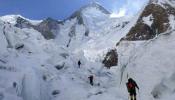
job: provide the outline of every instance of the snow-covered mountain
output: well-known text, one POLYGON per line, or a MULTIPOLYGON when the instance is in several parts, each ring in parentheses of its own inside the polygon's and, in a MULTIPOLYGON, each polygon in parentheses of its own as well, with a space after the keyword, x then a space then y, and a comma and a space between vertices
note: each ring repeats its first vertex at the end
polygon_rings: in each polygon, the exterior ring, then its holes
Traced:
POLYGON ((0 98, 3 100, 52 100, 60 99, 62 100, 77 99, 75 100, 82 98, 87 99, 93 98, 97 95, 102 93, 108 89, 106 88, 111 88, 111 86, 107 87, 107 80, 112 80, 113 82, 117 81, 111 78, 116 74, 111 71, 110 73, 104 72, 107 71, 101 63, 102 62, 96 62, 93 60, 99 58, 99 53, 102 57, 105 52, 103 52, 114 46, 115 46, 115 42, 125 35, 118 32, 126 27, 129 21, 124 19, 110 19, 109 14, 99 5, 95 4, 91 4, 84 7, 79 10, 82 14, 83 20, 87 23, 78 23, 77 17, 73 18, 73 17, 61 22, 50 18, 40 21, 33 21, 18 15, 10 15, 4 16, 0 18, 0 30, 1 28, 0 37, 1 44, 0 51, 0 67, 1 71, 0 78, 0 98), (95 87, 91 88, 87 79, 90 74, 96 75, 95 87), (44 32, 49 32, 54 30, 54 28, 56 33, 54 39, 47 38, 47 35, 44 35, 44 32), (81 60, 82 66, 81 70, 78 68, 77 63, 78 60, 81 60), (102 76, 106 74, 109 75, 108 77, 102 76), (72 90, 79 90, 76 92, 72 92, 72 90), (85 34, 87 29, 89 33, 85 34), (106 39, 113 38, 109 41, 106 39), (77 95, 81 93, 83 95, 77 95), (110 45, 105 45, 107 43, 110 45), (106 80, 104 83, 103 80, 106 80), (98 46, 95 44, 99 44, 98 46))
POLYGON ((137 83, 140 84, 140 99, 145 100, 151 99, 152 100, 156 99, 165 100, 173 100, 175 94, 174 89, 175 91, 174 85, 175 83, 174 78, 174 74, 175 70, 174 63, 172 60, 173 59, 175 55, 173 50, 174 46, 173 42, 175 38, 174 35, 175 31, 170 31, 168 32, 162 33, 162 34, 151 40, 144 42, 138 42, 132 41, 134 42, 126 41, 122 41, 118 47, 117 51, 119 55, 119 66, 121 66, 121 74, 123 78, 122 79, 123 85, 126 80, 128 75, 130 76, 128 77, 134 77, 132 78, 137 79, 137 83))
POLYGON ((91 3, 85 6, 84 6, 71 15, 70 17, 63 21, 53 20, 55 19, 49 18, 48 18, 44 20, 35 22, 35 23, 28 19, 18 15, 18 16, 13 15, 0 17, 0 19, 5 19, 2 21, 8 22, 16 26, 17 27, 22 29, 27 28, 33 28, 33 29, 38 31, 47 39, 54 39, 58 45, 61 45, 69 47, 71 49, 76 52, 80 52, 81 51, 86 52, 86 56, 90 59, 97 59, 97 56, 103 56, 108 50, 111 46, 115 47, 115 43, 123 37, 127 32, 126 30, 130 28, 125 28, 131 26, 129 22, 129 18, 110 18, 110 12, 109 12, 99 4, 97 3, 91 3), (94 53, 98 48, 99 53, 94 53), (114 39, 111 39, 108 41, 109 37, 114 39), (77 47, 81 47, 78 50, 77 47), (121 31, 125 31, 123 32, 121 34, 121 31), (109 45, 104 45, 104 44, 108 44, 109 45), (94 57, 91 56, 94 55, 94 57), (13 21, 8 21, 11 20, 13 21))
POLYGON ((140 99, 145 100, 152 100, 156 99, 161 100, 173 100, 175 97, 174 91, 175 89, 173 84, 175 84, 174 78, 174 74, 175 70, 174 63, 172 60, 174 58, 175 54, 173 50, 174 46, 173 42, 175 38, 174 34, 175 32, 175 24, 174 26, 175 20, 175 4, 174 0, 150 0, 149 2, 144 8, 140 14, 138 19, 136 23, 131 29, 125 37, 121 39, 121 40, 117 45, 118 61, 118 65, 121 66, 121 71, 122 81, 126 81, 128 75, 131 77, 135 78, 142 88, 140 90, 140 99))
POLYGON ((100 100, 128 100, 127 90, 125 84, 128 75, 136 80, 140 88, 140 93, 138 93, 138 99, 147 100, 174 100, 175 98, 174 76, 175 70, 173 59, 175 56, 174 50, 175 28, 175 13, 174 15, 175 4, 174 0, 150 0, 134 18, 111 18, 110 13, 97 3, 92 3, 81 8, 74 13, 68 18, 63 21, 59 21, 51 18, 39 21, 34 21, 23 17, 19 15, 9 15, 0 17, 0 96, 0 100, 100 100), (94 75, 94 86, 90 86, 88 76, 94 75), (81 62, 81 67, 78 66, 79 59, 81 62), (106 68, 105 66, 109 67, 110 69, 106 68))
MULTIPOLYGON (((32 20, 22 17, 24 16, 18 15, 4 15, 6 16, 1 16, 0 19, 1 20, 8 23, 9 23, 13 25, 18 24, 22 23, 21 24, 27 22, 33 25, 35 25, 39 24, 42 20, 32 20)), ((27 24, 28 23, 26 23, 26 24, 27 24)), ((21 26, 21 28, 22 28, 22 27, 21 26)))
POLYGON ((147 6, 146 4, 146 6, 143 11, 142 11, 140 16, 136 24, 130 31, 124 39, 133 41, 138 40, 148 40, 153 38, 159 34, 168 31, 166 30, 174 29, 174 23, 173 21, 175 17, 175 11, 174 0, 151 0, 147 6))
MULTIPOLYGON (((135 18, 136 18, 136 22, 133 22, 132 27, 127 34, 127 35, 122 38, 121 39, 118 43, 117 41, 117 47, 121 42, 122 41, 144 41, 149 40, 154 38, 158 35, 165 32, 172 30, 174 30, 175 28, 174 19, 175 21, 175 10, 174 1, 172 0, 150 0, 141 10, 135 18)), ((106 62, 105 64, 111 65, 107 63, 110 62, 114 59, 110 59, 104 62, 106 62)), ((110 58, 109 56, 108 58, 110 58)), ((106 57, 107 59, 107 56, 106 57)))
POLYGON ((114 19, 116 18, 110 18, 110 13, 106 10, 100 5, 96 3, 92 3, 81 8, 70 16, 68 19, 64 21, 62 25, 60 25, 60 30, 55 40, 59 45, 63 45, 68 47, 70 49, 75 52, 79 52, 83 51, 88 59, 94 59, 92 60, 99 58, 99 56, 103 56, 108 50, 109 48, 114 47, 115 47, 116 41, 119 41, 127 32, 128 27, 130 27, 129 19, 124 18, 120 18, 114 19), (123 31, 122 33, 120 32, 123 31))
POLYGON ((5 22, 9 23, 15 26, 16 27, 23 29, 25 28, 29 28, 29 29, 31 28, 36 30, 40 32, 44 37, 44 38, 49 39, 54 39, 59 32, 59 25, 62 24, 62 21, 60 21, 50 18, 48 18, 44 20, 31 20, 23 17, 19 15, 8 15, 0 17, 0 21, 1 20, 5 22))

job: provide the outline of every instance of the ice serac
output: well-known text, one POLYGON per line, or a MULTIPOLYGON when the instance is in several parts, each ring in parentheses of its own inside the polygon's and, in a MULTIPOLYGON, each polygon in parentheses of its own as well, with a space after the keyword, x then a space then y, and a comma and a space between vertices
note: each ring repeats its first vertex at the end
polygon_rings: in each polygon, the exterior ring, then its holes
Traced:
POLYGON ((138 40, 148 40, 153 38, 159 34, 163 33, 164 32, 173 28, 175 26, 172 26, 172 21, 175 16, 175 2, 172 0, 150 0, 150 2, 148 3, 143 11, 144 12, 141 12, 140 16, 135 25, 136 26, 133 26, 127 35, 122 39, 127 40, 133 41, 138 40))
POLYGON ((1 20, 0 22, 0 46, 1 44, 0 51, 1 52, 0 55, 2 52, 2 55, 5 51, 6 52, 7 45, 8 45, 6 37, 4 33, 4 24, 1 20))

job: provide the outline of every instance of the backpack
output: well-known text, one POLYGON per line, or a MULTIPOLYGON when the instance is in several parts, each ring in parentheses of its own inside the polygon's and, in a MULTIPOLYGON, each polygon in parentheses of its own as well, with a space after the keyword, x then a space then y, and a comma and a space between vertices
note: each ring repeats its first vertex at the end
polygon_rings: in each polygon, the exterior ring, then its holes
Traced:
POLYGON ((131 82, 128 82, 127 85, 128 92, 130 92, 133 88, 134 90, 135 85, 131 82))
POLYGON ((134 87, 133 83, 129 82, 131 83, 128 83, 128 88, 130 89, 134 87))

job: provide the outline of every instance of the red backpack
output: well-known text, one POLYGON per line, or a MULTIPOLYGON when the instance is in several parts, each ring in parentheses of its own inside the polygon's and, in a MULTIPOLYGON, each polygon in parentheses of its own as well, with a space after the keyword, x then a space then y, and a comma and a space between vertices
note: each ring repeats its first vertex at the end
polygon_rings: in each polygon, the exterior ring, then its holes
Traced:
POLYGON ((134 88, 135 87, 133 83, 132 82, 128 82, 127 85, 128 92, 131 92, 134 88))
POLYGON ((134 88, 134 84, 130 82, 126 85, 129 85, 127 86, 129 90, 130 89, 134 88))

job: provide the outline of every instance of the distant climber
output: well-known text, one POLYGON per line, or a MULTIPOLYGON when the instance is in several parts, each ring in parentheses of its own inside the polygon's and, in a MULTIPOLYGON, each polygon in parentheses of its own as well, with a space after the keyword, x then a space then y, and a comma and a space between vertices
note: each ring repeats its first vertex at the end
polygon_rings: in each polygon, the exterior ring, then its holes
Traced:
POLYGON ((93 75, 91 75, 87 78, 89 78, 90 85, 94 86, 92 85, 94 85, 93 80, 94 76, 93 78, 93 75))
POLYGON ((78 63, 79 69, 81 65, 81 61, 79 59, 78 63))
POLYGON ((17 87, 17 83, 15 82, 13 82, 13 87, 16 88, 17 87))
POLYGON ((130 95, 130 100, 136 100, 136 87, 139 91, 139 88, 136 82, 131 78, 129 78, 127 83, 126 84, 128 91, 130 95))

